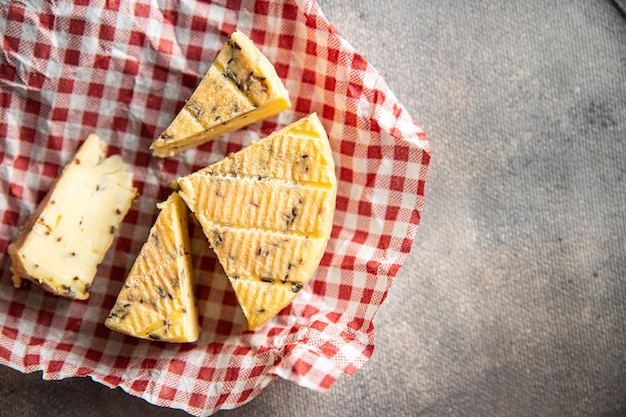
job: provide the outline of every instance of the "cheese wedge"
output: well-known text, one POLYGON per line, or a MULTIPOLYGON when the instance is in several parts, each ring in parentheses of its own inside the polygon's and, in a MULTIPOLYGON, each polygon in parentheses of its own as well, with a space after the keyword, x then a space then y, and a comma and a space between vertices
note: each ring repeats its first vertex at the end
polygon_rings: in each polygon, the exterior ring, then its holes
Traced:
POLYGON ((148 240, 144 243, 108 317, 104 323, 110 329, 139 338, 169 342, 195 342, 198 338, 200 330, 195 300, 194 283, 187 220, 187 207, 175 191, 165 202, 158 205, 161 210, 149 234, 148 240))
POLYGON ((132 185, 132 174, 118 154, 105 159, 107 145, 95 135, 90 135, 85 141, 35 211, 23 225, 8 249, 11 259, 14 284, 19 288, 22 277, 39 284, 52 293, 75 299, 87 299, 99 265, 111 245, 119 225, 129 209, 138 192, 132 185))
POLYGON ((337 187, 332 153, 326 133, 316 114, 312 114, 203 169, 178 180, 181 196, 198 219, 208 240, 231 283, 247 321, 249 330, 258 330, 283 309, 309 281, 321 261, 332 229, 337 187))
POLYGON ((291 107, 288 94, 274 67, 248 37, 240 31, 235 31, 230 37, 189 99, 170 125, 151 145, 154 156, 167 157, 212 140, 219 136, 275 115, 291 107))

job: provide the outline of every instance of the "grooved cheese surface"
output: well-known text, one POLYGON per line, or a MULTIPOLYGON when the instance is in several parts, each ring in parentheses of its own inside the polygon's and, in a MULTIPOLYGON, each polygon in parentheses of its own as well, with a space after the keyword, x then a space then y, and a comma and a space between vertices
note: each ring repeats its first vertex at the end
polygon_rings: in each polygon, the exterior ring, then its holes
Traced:
POLYGON ((137 194, 129 167, 117 154, 105 159, 106 144, 95 135, 90 135, 81 146, 35 211, 23 225, 8 250, 11 259, 15 285, 19 286, 22 278, 33 281, 53 293, 70 298, 87 299, 98 268, 115 237, 115 233, 137 194))
POLYGON ((332 225, 332 214, 334 207, 334 197, 327 187, 314 186, 309 184, 296 184, 269 178, 264 179, 226 176, 203 173, 195 176, 190 176, 185 182, 185 187, 200 188, 204 191, 196 195, 194 206, 203 209, 196 212, 196 217, 201 221, 217 221, 221 224, 239 226, 247 228, 256 228, 320 236, 332 225))
POLYGON ((179 179, 180 194, 195 215, 229 279, 248 322, 248 327, 253 330, 259 329, 285 307, 309 281, 323 256, 332 228, 336 197, 336 182, 332 152, 325 132, 316 114, 312 114, 200 171, 179 179))
POLYGON ((197 340, 200 330, 195 303, 193 272, 191 262, 190 245, 187 228, 187 208, 177 193, 172 193, 167 201, 158 205, 161 210, 153 227, 118 295, 116 302, 105 322, 106 326, 116 331, 140 338, 172 342, 191 342, 197 340))
POLYGON ((232 34, 191 96, 172 122, 151 146, 154 155, 160 157, 170 156, 214 139, 219 136, 280 113, 291 106, 288 94, 274 67, 249 38, 241 32, 237 31, 232 34))

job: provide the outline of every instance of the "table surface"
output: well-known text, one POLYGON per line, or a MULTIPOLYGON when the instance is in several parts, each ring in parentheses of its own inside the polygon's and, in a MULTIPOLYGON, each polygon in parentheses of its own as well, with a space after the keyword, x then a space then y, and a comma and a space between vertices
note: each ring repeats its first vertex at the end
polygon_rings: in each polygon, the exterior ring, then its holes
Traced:
MULTIPOLYGON (((376 319, 376 349, 370 361, 352 377, 343 377, 326 393, 313 392, 279 379, 253 401, 239 409, 217 413, 224 416, 552 416, 626 416, 626 27, 626 18, 611 0, 534 1, 407 1, 401 0, 346 2, 338 0, 319 0, 322 10, 340 33, 380 71, 393 92, 430 138, 432 158, 426 189, 426 204, 413 248, 376 319)), ((164 409, 82 378, 42 382, 40 374, 25 375, 0 366, 0 416, 184 416, 183 411, 164 409)))

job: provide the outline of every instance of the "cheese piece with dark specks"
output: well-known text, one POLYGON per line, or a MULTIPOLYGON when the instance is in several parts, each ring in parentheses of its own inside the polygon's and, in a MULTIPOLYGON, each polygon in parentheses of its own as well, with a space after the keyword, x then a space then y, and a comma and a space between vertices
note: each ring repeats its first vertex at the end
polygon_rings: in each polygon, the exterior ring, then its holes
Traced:
POLYGON ((95 135, 89 135, 35 211, 23 225, 8 249, 12 262, 15 286, 20 287, 22 277, 39 284, 52 293, 70 298, 87 299, 98 267, 112 243, 120 223, 126 214, 137 194, 129 167, 118 154, 106 158, 106 144, 95 135))
POLYGON ((231 283, 248 324, 249 330, 258 330, 287 306, 308 283, 319 265, 332 230, 337 188, 332 151, 325 131, 316 114, 312 114, 212 165, 178 180, 181 196, 195 215, 231 283))
POLYGON ((147 240, 142 247, 129 274, 105 323, 110 329, 139 338, 168 342, 195 342, 198 338, 200 329, 195 300, 195 286, 191 261, 190 243, 188 234, 187 207, 175 191, 165 202, 158 205, 161 210, 150 232, 147 240))
POLYGON ((193 147, 198 146, 225 134, 273 116, 291 107, 288 93, 272 64, 245 34, 239 31, 234 31, 191 96, 172 122, 151 145, 154 157, 168 157, 193 147))

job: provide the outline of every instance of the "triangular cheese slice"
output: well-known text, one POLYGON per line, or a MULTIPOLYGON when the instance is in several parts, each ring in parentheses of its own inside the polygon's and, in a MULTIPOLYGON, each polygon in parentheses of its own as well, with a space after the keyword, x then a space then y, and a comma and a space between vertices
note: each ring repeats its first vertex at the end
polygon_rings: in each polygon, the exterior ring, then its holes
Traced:
POLYGON ((187 220, 187 208, 178 193, 172 193, 166 201, 157 205, 161 210, 129 274, 105 323, 109 329, 140 338, 170 342, 192 342, 198 339, 200 329, 196 307, 187 220))
POLYGON ((326 133, 316 114, 312 114, 204 169, 178 180, 181 195, 198 220, 232 285, 251 330, 259 329, 291 302, 296 295, 308 282, 321 261, 332 229, 337 187, 332 153, 326 133))
POLYGON ((240 31, 235 31, 229 38, 194 92, 170 125, 152 144, 153 155, 160 157, 167 157, 212 140, 221 135, 275 115, 291 107, 288 94, 274 67, 249 38, 240 31))
POLYGON ((113 242, 116 231, 137 195, 137 191, 133 186, 133 177, 128 164, 124 163, 118 154, 106 158, 106 143, 94 134, 88 136, 71 161, 66 166, 36 210, 23 225, 8 249, 12 262, 11 270, 14 274, 14 284, 19 287, 23 278, 33 281, 52 293, 71 298, 83 300, 89 298, 91 285, 95 278, 99 266, 113 242))

